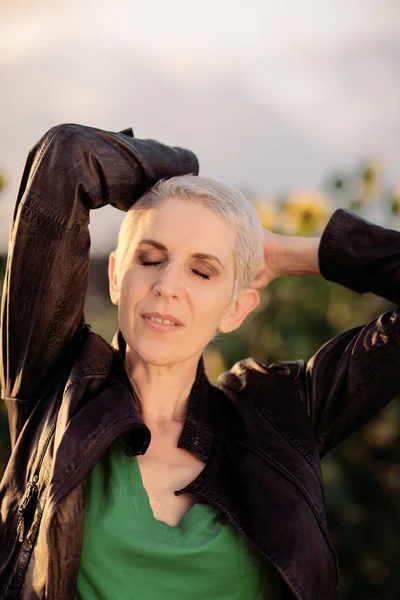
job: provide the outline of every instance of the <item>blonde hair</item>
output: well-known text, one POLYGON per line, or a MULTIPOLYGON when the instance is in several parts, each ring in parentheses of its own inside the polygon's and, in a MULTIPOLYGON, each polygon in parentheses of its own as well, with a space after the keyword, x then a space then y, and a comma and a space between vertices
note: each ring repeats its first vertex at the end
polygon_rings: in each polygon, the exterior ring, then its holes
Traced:
POLYGON ((263 232, 261 222, 256 210, 249 200, 239 191, 211 179, 193 175, 183 175, 160 181, 141 197, 128 211, 120 227, 116 252, 117 263, 121 265, 127 252, 129 241, 133 238, 137 224, 142 214, 147 210, 156 206, 163 200, 170 198, 176 198, 192 202, 200 203, 223 217, 227 223, 233 227, 236 233, 236 240, 234 256, 235 264, 235 281, 233 293, 233 298, 243 289, 250 287, 263 258, 263 232))

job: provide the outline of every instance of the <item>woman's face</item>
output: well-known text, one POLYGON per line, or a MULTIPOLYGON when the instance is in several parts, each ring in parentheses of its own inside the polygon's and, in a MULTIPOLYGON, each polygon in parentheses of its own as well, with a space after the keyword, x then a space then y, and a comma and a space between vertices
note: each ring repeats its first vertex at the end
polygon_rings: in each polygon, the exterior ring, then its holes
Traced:
POLYGON ((236 329, 258 301, 258 294, 253 289, 251 308, 248 297, 244 307, 242 301, 231 302, 234 284, 234 249, 236 234, 232 227, 219 215, 201 204, 172 198, 164 200, 156 207, 145 211, 140 219, 119 272, 115 268, 114 252, 110 257, 110 293, 113 302, 118 305, 119 323, 123 335, 129 347, 141 360, 154 365, 172 365, 200 355, 217 330, 224 332, 236 329), (161 318, 168 321, 164 324, 154 321, 161 318))

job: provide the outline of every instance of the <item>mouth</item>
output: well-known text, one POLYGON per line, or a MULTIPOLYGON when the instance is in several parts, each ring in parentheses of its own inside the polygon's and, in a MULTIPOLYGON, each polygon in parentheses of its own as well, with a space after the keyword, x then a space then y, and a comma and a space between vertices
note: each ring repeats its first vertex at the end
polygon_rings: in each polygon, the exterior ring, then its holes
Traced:
POLYGON ((158 313, 146 313, 141 315, 145 323, 152 329, 158 331, 168 331, 180 329, 183 325, 183 323, 171 314, 166 315, 158 313))

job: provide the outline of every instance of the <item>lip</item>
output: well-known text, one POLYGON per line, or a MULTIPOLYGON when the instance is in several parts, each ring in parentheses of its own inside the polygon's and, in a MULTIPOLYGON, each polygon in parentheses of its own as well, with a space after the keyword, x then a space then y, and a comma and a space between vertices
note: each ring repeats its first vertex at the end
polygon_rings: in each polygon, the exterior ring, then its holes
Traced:
MULTIPOLYGON (((164 320, 168 320, 172 321, 175 325, 183 327, 183 323, 178 319, 172 315, 170 314, 163 314, 156 312, 150 312, 148 313, 144 313, 143 312, 142 317, 151 317, 160 318, 164 320)), ((156 324, 158 324, 151 321, 149 322, 156 324)), ((167 327, 165 324, 163 327, 167 327)), ((163 324, 159 324, 157 325, 161 325, 163 324)), ((169 326, 172 327, 174 326, 169 326)))

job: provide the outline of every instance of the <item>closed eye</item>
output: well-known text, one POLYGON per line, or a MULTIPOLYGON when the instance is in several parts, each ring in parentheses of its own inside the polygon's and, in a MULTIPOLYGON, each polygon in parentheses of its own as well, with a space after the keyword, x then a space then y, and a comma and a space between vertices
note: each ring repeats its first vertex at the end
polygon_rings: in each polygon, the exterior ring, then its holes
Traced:
POLYGON ((140 261, 143 266, 152 266, 156 265, 161 264, 162 261, 155 262, 151 262, 142 260, 140 261))
POLYGON ((192 269, 192 272, 199 277, 203 279, 210 280, 210 276, 200 272, 195 269, 192 269))
MULTIPOLYGON (((142 258, 140 261, 143 266, 148 267, 154 266, 158 265, 162 263, 162 261, 153 262, 145 261, 142 258)), ((191 269, 194 274, 198 277, 203 279, 210 280, 210 276, 206 274, 200 272, 195 269, 191 269)))

